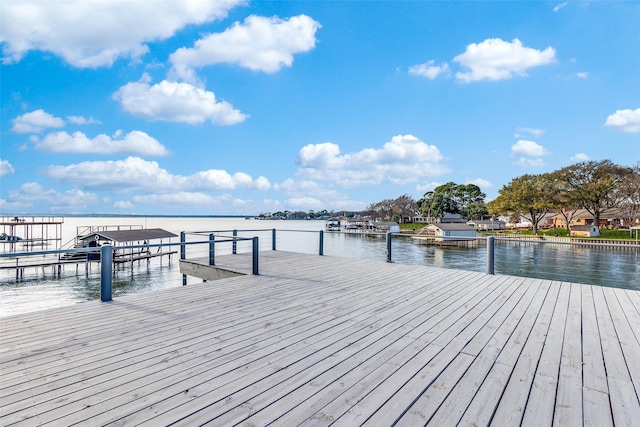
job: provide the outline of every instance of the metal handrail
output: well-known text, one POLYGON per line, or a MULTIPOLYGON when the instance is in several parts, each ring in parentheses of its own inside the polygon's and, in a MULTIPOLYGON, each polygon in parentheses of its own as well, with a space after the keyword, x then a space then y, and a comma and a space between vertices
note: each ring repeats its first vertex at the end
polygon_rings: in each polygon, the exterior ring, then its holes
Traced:
MULTIPOLYGON (((253 229, 251 230, 224 230, 192 232, 180 232, 180 242, 172 243, 155 243, 114 247, 110 245, 98 247, 5 253, 0 253, 0 259, 9 258, 15 259, 43 255, 52 255, 64 253, 101 253, 101 301, 110 301, 112 297, 111 286, 111 280, 113 272, 113 249, 130 249, 171 247, 180 246, 180 260, 186 259, 186 246, 209 244, 209 265, 215 265, 215 244, 232 243, 232 253, 237 254, 237 241, 252 241, 252 274, 259 275, 258 255, 259 251, 258 237, 239 237, 237 232, 259 232, 272 231, 272 249, 276 251, 276 229, 253 229), (209 239, 187 242, 186 239, 187 234, 201 236, 206 233, 209 239), (232 232, 232 236, 215 234, 232 232)), ((543 244, 568 245, 584 247, 604 247, 628 249, 640 249, 638 246, 609 243, 600 243, 561 241, 536 239, 520 239, 516 240, 494 236, 459 237, 455 236, 433 236, 444 241, 486 241, 487 255, 487 261, 486 270, 487 274, 494 274, 495 261, 494 256, 494 249, 496 242, 543 244)), ((387 262, 393 262, 392 251, 392 242, 394 236, 406 238, 407 234, 387 232, 386 237, 386 254, 387 262)), ((281 231, 292 232, 319 233, 319 246, 318 255, 324 255, 324 231, 282 229, 281 231)), ((186 275, 183 273, 183 285, 186 285, 186 275)), ((58 263, 63 264, 62 260, 58 256, 58 263)))
MULTIPOLYGON (((181 235, 181 241, 176 243, 165 243, 119 246, 105 245, 98 247, 51 250, 43 251, 0 253, 0 258, 12 258, 16 259, 41 255, 51 255, 71 253, 100 253, 101 273, 100 277, 101 285, 101 301, 106 302, 112 300, 112 291, 113 257, 114 249, 132 249, 170 247, 180 246, 180 253, 181 259, 186 259, 186 247, 192 245, 205 244, 209 245, 210 260, 210 265, 214 265, 214 249, 216 243, 232 242, 235 246, 236 241, 252 241, 252 274, 257 275, 259 274, 258 254, 259 250, 258 237, 234 237, 223 239, 216 239, 211 233, 209 240, 189 242, 184 241, 184 231, 181 235)), ((183 285, 186 285, 186 275, 183 275, 183 285)), ((61 263, 60 256, 57 260, 61 263)))

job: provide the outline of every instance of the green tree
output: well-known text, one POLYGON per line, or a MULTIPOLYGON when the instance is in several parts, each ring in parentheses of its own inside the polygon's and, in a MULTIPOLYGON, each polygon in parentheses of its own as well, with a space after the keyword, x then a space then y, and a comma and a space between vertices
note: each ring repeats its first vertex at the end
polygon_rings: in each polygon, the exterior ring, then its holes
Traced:
POLYGON ((537 234, 539 223, 549 211, 555 207, 554 200, 549 196, 552 195, 554 179, 550 174, 543 174, 541 175, 525 175, 515 178, 501 189, 497 198, 487 204, 489 212, 493 214, 505 214, 522 216, 532 222, 534 234, 537 234))
POLYGON ((483 200, 476 202, 471 202, 465 205, 462 211, 462 217, 468 220, 475 219, 482 219, 488 215, 488 210, 486 205, 483 200))
POLYGON ((474 184, 458 185, 455 191, 456 200, 461 215, 467 220, 474 219, 481 219, 488 213, 484 199, 486 196, 477 185, 474 184))
POLYGON ((459 214, 468 219, 477 218, 486 214, 486 207, 483 200, 486 196, 476 184, 457 184, 452 181, 438 187, 432 191, 425 193, 421 203, 421 208, 423 216, 443 218, 446 213, 459 214))
POLYGON ((450 182, 446 183, 446 184, 439 186, 433 190, 425 193, 422 200, 422 210, 423 216, 444 218, 445 213, 450 213, 455 214, 460 212, 454 198, 454 191, 457 184, 450 182))
POLYGON ((558 171, 561 180, 567 188, 567 203, 587 210, 594 218, 594 224, 599 227, 601 214, 604 210, 617 207, 625 200, 625 196, 619 189, 620 184, 625 178, 633 173, 631 168, 619 166, 608 160, 600 161, 587 161, 568 166, 558 171))
POLYGON ((565 228, 568 232, 570 229, 570 225, 575 215, 580 208, 571 195, 571 189, 564 180, 560 171, 555 171, 548 174, 549 183, 548 194, 553 210, 558 212, 565 220, 565 228))

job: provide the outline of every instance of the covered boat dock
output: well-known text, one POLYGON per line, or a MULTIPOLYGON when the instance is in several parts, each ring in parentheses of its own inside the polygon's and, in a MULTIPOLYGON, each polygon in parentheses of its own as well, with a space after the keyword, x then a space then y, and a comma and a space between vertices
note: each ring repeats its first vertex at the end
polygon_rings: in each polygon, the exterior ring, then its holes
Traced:
MULTIPOLYGON (((110 244, 114 246, 114 263, 119 264, 153 258, 159 256, 175 254, 178 251, 163 251, 163 247, 158 247, 156 252, 152 252, 152 248, 146 247, 132 247, 130 246, 147 245, 154 240, 160 240, 160 243, 169 243, 171 238, 179 236, 175 234, 160 228, 154 228, 150 229, 112 230, 95 231, 83 236, 77 237, 84 247, 99 247, 105 244, 110 244), (163 239, 169 239, 169 242, 164 242, 163 239)), ((90 255, 100 256, 100 253, 90 255)))

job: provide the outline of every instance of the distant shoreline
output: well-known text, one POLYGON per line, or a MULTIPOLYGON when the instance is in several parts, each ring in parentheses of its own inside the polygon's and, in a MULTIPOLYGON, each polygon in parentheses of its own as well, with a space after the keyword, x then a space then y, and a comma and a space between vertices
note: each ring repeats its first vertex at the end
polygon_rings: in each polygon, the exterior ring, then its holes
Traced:
POLYGON ((129 218, 133 217, 138 218, 256 218, 258 215, 199 215, 195 214, 191 215, 187 215, 151 214, 101 214, 97 213, 85 214, 53 214, 49 213, 45 214, 39 213, 23 213, 19 214, 11 213, 2 213, 0 216, 11 217, 65 217, 84 218, 82 217, 91 218, 129 218))

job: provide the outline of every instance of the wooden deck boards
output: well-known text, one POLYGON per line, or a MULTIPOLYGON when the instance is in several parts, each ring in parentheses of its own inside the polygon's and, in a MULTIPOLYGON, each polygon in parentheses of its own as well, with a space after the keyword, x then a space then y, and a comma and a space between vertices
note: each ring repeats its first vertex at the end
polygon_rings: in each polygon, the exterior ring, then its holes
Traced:
MULTIPOLYGON (((396 425, 630 425, 640 420, 640 294, 634 291, 516 277, 279 252, 260 252, 260 276, 241 276, 145 294, 121 297, 109 303, 94 302, 0 319, 0 425, 203 425, 396 425)), ((217 257, 217 263, 235 271, 251 272, 250 254, 217 257)))

